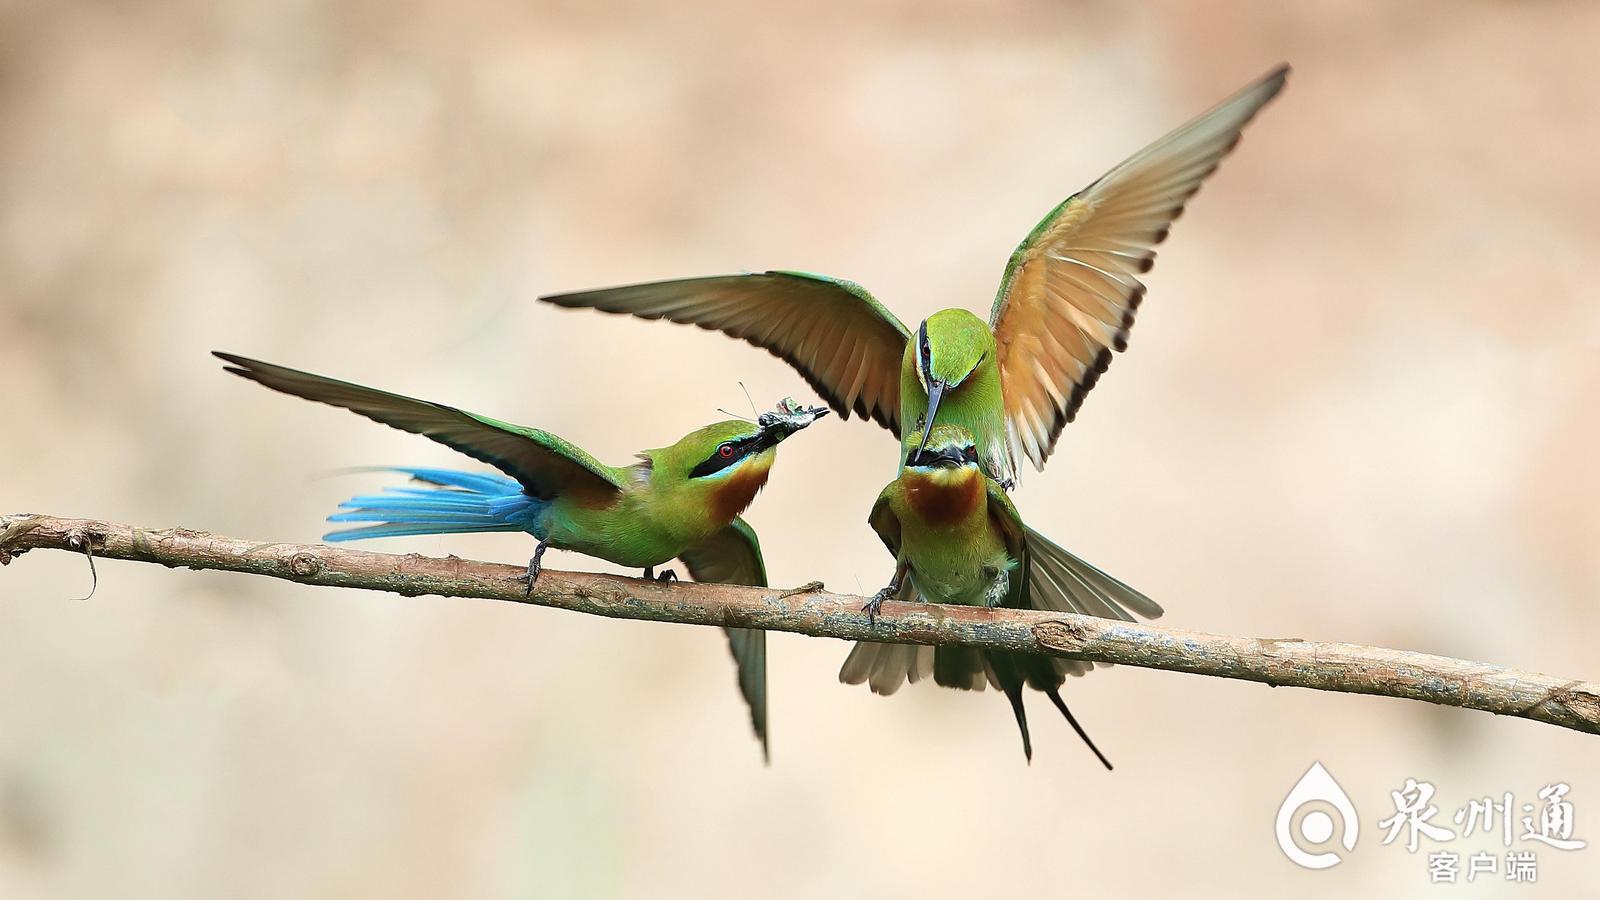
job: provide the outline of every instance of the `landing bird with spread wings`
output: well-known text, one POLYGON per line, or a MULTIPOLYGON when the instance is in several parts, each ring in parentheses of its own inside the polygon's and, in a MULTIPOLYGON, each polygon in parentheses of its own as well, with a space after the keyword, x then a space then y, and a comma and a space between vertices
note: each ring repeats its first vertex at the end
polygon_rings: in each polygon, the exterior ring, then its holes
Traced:
POLYGON ((1202 115, 1156 141, 1053 209, 1027 236, 1008 261, 988 324, 966 309, 945 309, 925 319, 914 334, 858 284, 811 273, 787 271, 676 280, 541 297, 549 303, 686 323, 722 332, 768 350, 793 365, 841 416, 871 417, 901 438, 905 450, 924 444, 933 425, 946 422, 964 427, 976 437, 984 470, 1008 488, 1015 482, 1017 452, 1042 469, 1065 423, 1073 420, 1085 396, 1110 363, 1112 351, 1123 351, 1145 288, 1137 277, 1151 269, 1157 246, 1196 191, 1238 141, 1243 127, 1283 88, 1289 69, 1282 65, 1202 115))
MULTIPOLYGON (((893 580, 868 603, 868 615, 875 615, 883 602, 893 599, 1017 609, 1057 609, 1047 582, 1029 563, 1035 549, 1055 555, 1069 555, 1054 544, 1026 533, 1020 515, 1002 487, 983 473, 973 435, 958 426, 943 424, 933 427, 925 447, 910 449, 897 478, 882 491, 869 516, 870 524, 897 560, 893 580)), ((939 686, 980 691, 988 684, 1002 691, 1010 702, 1021 734, 1025 756, 1031 761, 1032 747, 1023 699, 1024 685, 1045 693, 1107 769, 1112 768, 1070 711, 1059 693, 1067 674, 1080 675, 1092 668, 1090 663, 1035 654, 983 650, 967 647, 864 643, 857 643, 840 670, 840 680, 849 684, 868 683, 874 692, 887 695, 930 674, 939 686)), ((1148 613, 1154 604, 1134 589, 1074 558, 1078 571, 1102 593, 1148 613)))
MULTIPOLYGON (((329 541, 408 535, 479 532, 528 532, 539 541, 524 578, 531 592, 546 548, 569 550, 629 567, 643 567, 645 577, 655 577, 654 568, 678 557, 696 580, 766 586, 766 573, 756 534, 739 516, 767 481, 779 443, 827 413, 825 407, 803 408, 787 400, 752 423, 733 419, 699 428, 667 447, 642 451, 636 464, 607 466, 576 446, 545 431, 513 425, 440 404, 410 398, 217 351, 230 372, 280 392, 343 408, 397 429, 420 434, 500 470, 505 476, 431 468, 394 468, 415 483, 351 499, 329 521, 366 524, 326 534, 329 541)), ((767 751, 766 646, 763 630, 726 629, 756 733, 767 751)))

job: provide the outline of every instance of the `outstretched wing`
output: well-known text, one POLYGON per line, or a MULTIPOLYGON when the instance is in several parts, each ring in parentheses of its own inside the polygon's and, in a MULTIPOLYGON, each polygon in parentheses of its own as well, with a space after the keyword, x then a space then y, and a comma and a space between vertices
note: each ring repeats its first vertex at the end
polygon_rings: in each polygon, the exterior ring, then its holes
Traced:
POLYGON ((1042 469, 1065 423, 1073 420, 1083 400, 1110 363, 1112 351, 1123 351, 1145 288, 1137 276, 1153 267, 1155 250, 1188 201, 1238 141, 1242 130, 1259 109, 1282 89, 1289 69, 1281 66, 1212 109, 1155 142, 1052 210, 1010 257, 990 320, 996 334, 1010 440, 1042 469))
MULTIPOLYGON (((1028 607, 1043 611, 1068 612, 1134 622, 1134 614, 1151 619, 1160 617, 1164 610, 1142 593, 1069 552, 1033 529, 1024 527, 1023 536, 1027 547, 1028 607)), ((1056 657, 1050 659, 1052 675, 1047 678, 1044 670, 1032 665, 1024 666, 1029 683, 1040 690, 1060 685, 1063 675, 1083 675, 1095 668, 1093 663, 1056 657)))
POLYGON ((1161 606, 1139 591, 1074 555, 1030 527, 1025 532, 1030 558, 1031 607, 1040 610, 1070 612, 1132 622, 1135 615, 1148 619, 1160 618, 1164 611, 1161 606))
POLYGON ((666 319, 728 334, 768 351, 790 363, 843 419, 852 412, 874 420, 899 435, 899 375, 904 348, 911 337, 905 326, 864 289, 851 282, 803 272, 773 271, 764 273, 675 280, 548 296, 539 299, 567 308, 588 308, 652 319, 666 319))
MULTIPOLYGON (((757 535, 742 519, 735 518, 729 525, 698 545, 679 556, 696 582, 766 586, 767 580, 757 535)), ((752 725, 762 745, 764 758, 770 761, 767 721, 766 658, 766 633, 759 629, 726 628, 729 645, 737 666, 740 690, 750 710, 752 725)))
POLYGON ((561 493, 579 498, 579 502, 607 503, 619 493, 623 483, 619 474, 580 449, 554 435, 539 430, 511 425, 444 405, 406 397, 226 353, 214 351, 214 355, 230 364, 226 370, 280 392, 346 409, 386 425, 429 438, 497 468, 516 479, 531 496, 547 500, 561 493))

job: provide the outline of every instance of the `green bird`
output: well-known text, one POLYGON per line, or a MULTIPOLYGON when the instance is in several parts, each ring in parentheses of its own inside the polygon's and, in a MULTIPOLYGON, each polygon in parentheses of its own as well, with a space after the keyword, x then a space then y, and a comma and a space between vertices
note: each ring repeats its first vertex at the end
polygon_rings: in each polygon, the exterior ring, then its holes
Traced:
POLYGON ((859 284, 793 270, 685 279, 541 297, 552 304, 691 324, 745 340, 788 361, 842 417, 872 418, 901 438, 903 451, 924 445, 936 423, 960 424, 975 436, 984 470, 1008 489, 1015 483, 1019 452, 1042 470, 1065 423, 1073 421, 1086 395, 1109 365, 1113 351, 1123 351, 1145 288, 1137 276, 1152 269, 1158 245, 1195 192, 1237 142, 1244 127, 1283 87, 1289 69, 1282 65, 1202 115, 1151 144, 1051 210, 1010 256, 988 322, 962 308, 934 312, 913 333, 859 284))
MULTIPOLYGON (((931 430, 925 447, 912 447, 896 480, 883 489, 868 520, 896 560, 894 579, 867 604, 873 615, 884 600, 896 598, 947 604, 1025 609, 1059 609, 1031 588, 1036 579, 1022 577, 1041 539, 1027 535, 1019 514, 1002 487, 982 471, 975 439, 962 427, 942 423, 931 430)), ((1067 675, 1084 674, 1092 664, 1036 654, 981 650, 972 648, 861 642, 856 645, 841 668, 839 679, 848 684, 869 683, 874 692, 891 695, 906 681, 916 682, 931 672, 937 685, 967 690, 982 690, 987 683, 1002 691, 1010 702, 1021 734, 1025 755, 1031 762, 1032 748, 1023 700, 1024 685, 1045 693, 1108 770, 1111 766, 1070 711, 1059 693, 1067 675)), ((1137 591, 1082 563, 1106 591, 1137 595, 1137 591)), ((1067 553, 1045 540, 1047 553, 1067 553)))
MULTIPOLYGON (((329 521, 366 524, 326 534, 329 541, 421 534, 525 531, 539 540, 523 579, 531 592, 547 548, 569 550, 625 566, 643 568, 645 578, 655 578, 654 567, 680 558, 696 580, 766 586, 766 575, 757 536, 739 517, 766 483, 779 443, 827 413, 826 408, 803 408, 787 400, 754 422, 728 420, 701 427, 666 447, 642 451, 632 466, 607 466, 578 447, 546 431, 514 425, 444 405, 411 398, 217 351, 228 371, 277 391, 349 410, 383 424, 429 438, 501 470, 507 477, 434 468, 393 468, 416 483, 348 500, 329 521)), ((726 629, 756 734, 768 752, 765 634, 762 630, 726 629)))

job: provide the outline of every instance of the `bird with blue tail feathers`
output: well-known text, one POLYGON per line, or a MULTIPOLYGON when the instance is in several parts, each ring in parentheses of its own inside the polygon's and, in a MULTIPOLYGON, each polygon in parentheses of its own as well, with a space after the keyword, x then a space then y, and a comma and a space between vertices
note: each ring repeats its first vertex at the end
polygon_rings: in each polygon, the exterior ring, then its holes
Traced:
MULTIPOLYGON (((554 547, 641 569, 653 579, 656 567, 681 558, 694 580, 766 586, 766 575, 757 536, 739 516, 766 483, 779 443, 827 413, 825 408, 804 408, 787 399, 755 421, 727 420, 702 427, 666 447, 642 451, 632 466, 608 466, 574 445, 548 432, 505 423, 449 406, 411 398, 217 351, 228 371, 278 391, 349 410, 383 424, 430 438, 500 470, 504 475, 418 467, 391 468, 412 482, 348 500, 329 521, 356 525, 327 534, 330 541, 427 534, 523 531, 539 540, 523 579, 530 593, 538 577, 544 551, 554 547)), ((729 643, 739 669, 739 682, 765 757, 768 753, 765 633, 758 630, 728 628, 729 643)), ((660 578, 676 577, 669 569, 660 578)))

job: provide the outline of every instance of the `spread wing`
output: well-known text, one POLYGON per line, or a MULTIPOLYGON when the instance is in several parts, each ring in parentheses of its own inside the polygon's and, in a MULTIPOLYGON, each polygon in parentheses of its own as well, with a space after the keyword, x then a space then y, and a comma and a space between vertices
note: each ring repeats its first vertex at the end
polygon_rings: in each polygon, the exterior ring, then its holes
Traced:
MULTIPOLYGON (((1022 609, 1033 609, 1045 612, 1072 612, 1132 622, 1134 612, 1145 618, 1159 618, 1163 608, 1143 594, 1066 551, 1060 544, 1024 525, 1009 497, 999 485, 989 482, 989 513, 1005 534, 1008 548, 1019 553, 1027 573, 1027 592, 1022 599, 1022 609)), ((1031 663, 1023 666, 1028 682, 1041 690, 1061 686, 1062 677, 1083 675, 1094 668, 1094 663, 1055 657, 1050 659, 1050 668, 1041 669, 1031 663)))
MULTIPOLYGON (((1140 592, 1072 554, 1031 528, 1023 527, 1018 519, 1022 539, 1025 543, 1028 593, 1026 600, 1027 607, 1043 611, 1069 612, 1134 622, 1133 613, 1153 619, 1163 614, 1162 608, 1140 592)), ((1030 684, 1041 690, 1060 686, 1065 675, 1084 675, 1095 667, 1091 662, 1056 657, 1049 659, 1050 667, 1043 670, 1032 664, 1024 666, 1030 684)), ((991 510, 996 492, 1009 504, 1009 499, 996 487, 991 487, 991 510)))
POLYGON ((1134 622, 1134 614, 1149 619, 1161 617, 1163 609, 1142 593, 1069 552, 1033 529, 1027 528, 1025 532, 1030 558, 1031 605, 1033 609, 1069 612, 1134 622))
POLYGON ((1073 420, 1084 398, 1110 363, 1112 351, 1123 351, 1145 288, 1137 276, 1153 267, 1155 251, 1186 204, 1235 144, 1248 121, 1283 87, 1289 68, 1283 65, 1210 110, 1147 147, 1051 211, 1012 254, 990 319, 996 334, 1010 439, 1041 469, 1065 424, 1073 420))
POLYGON ((554 435, 539 430, 507 424, 444 405, 406 397, 226 353, 214 351, 214 355, 230 364, 226 370, 280 392, 346 409, 386 425, 429 438, 497 468, 516 479, 531 496, 548 500, 560 493, 601 504, 614 498, 622 488, 621 475, 580 449, 554 435))
MULTIPOLYGON (((751 527, 741 519, 735 518, 731 524, 700 544, 684 552, 680 557, 696 582, 766 586, 767 578, 757 536, 751 527)), ((750 710, 752 725, 762 745, 764 758, 770 760, 767 720, 766 657, 766 633, 756 629, 726 628, 731 653, 737 665, 740 690, 750 710)))
POLYGON ((765 349, 792 365, 843 419, 853 411, 862 418, 871 418, 899 435, 899 375, 903 353, 910 336, 904 325, 858 284, 809 273, 774 271, 764 273, 675 280, 540 297, 544 301, 570 308, 585 307, 649 319, 663 319, 719 331, 765 349))

